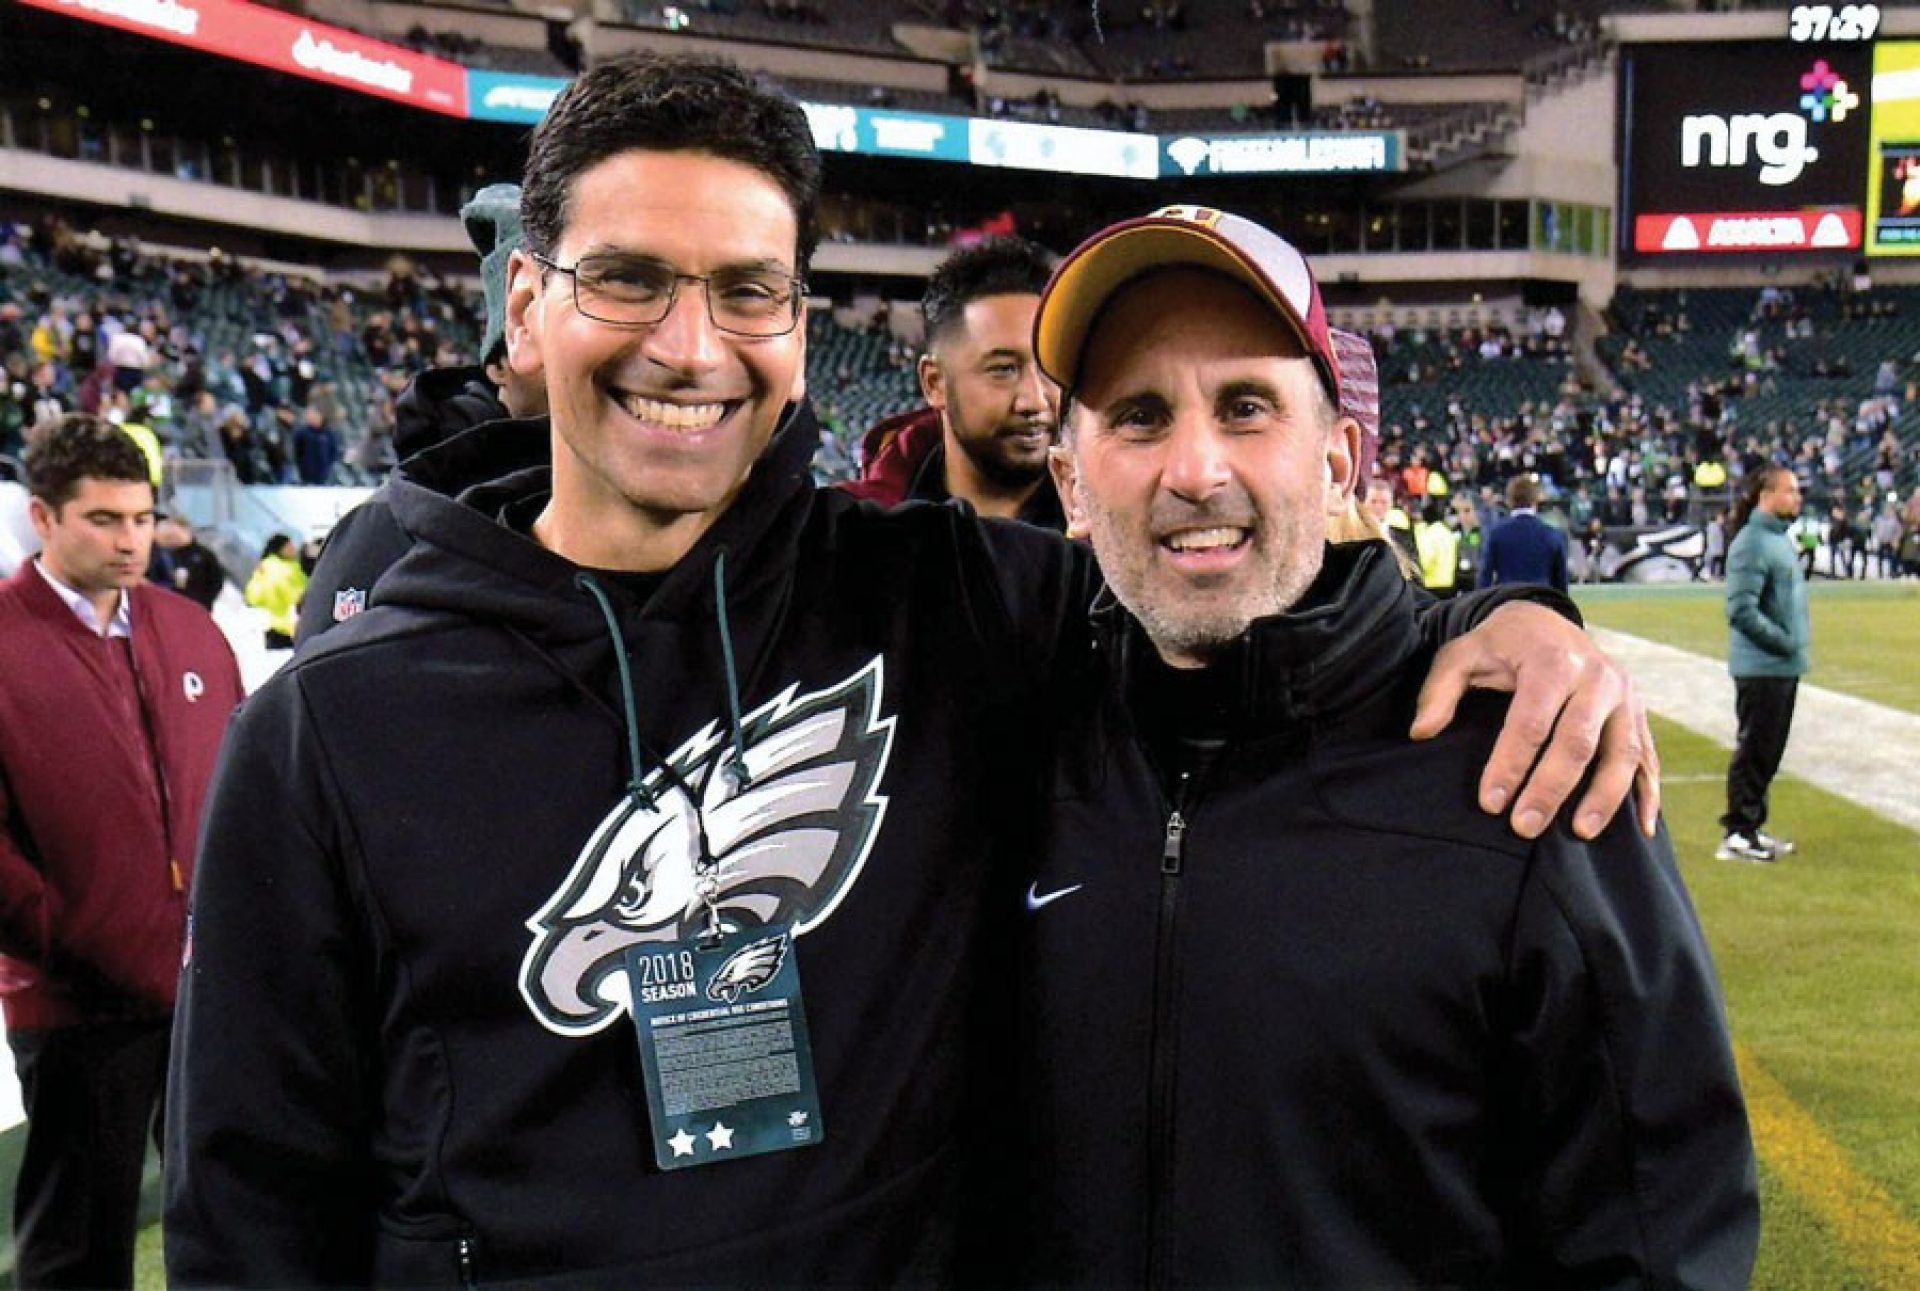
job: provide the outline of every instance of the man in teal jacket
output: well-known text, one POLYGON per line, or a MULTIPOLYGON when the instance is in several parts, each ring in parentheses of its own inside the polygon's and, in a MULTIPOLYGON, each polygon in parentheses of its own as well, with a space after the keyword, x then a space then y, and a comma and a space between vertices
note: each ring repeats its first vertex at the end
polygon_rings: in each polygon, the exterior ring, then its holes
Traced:
POLYGON ((1726 833, 1716 855, 1720 858, 1769 863, 1794 850, 1794 843, 1762 831, 1768 815, 1768 788, 1780 764, 1791 726, 1799 677, 1809 669, 1810 624, 1806 583, 1786 531, 1801 509, 1801 491, 1792 470, 1774 464, 1748 475, 1732 518, 1736 532, 1727 556, 1726 607, 1730 631, 1728 664, 1736 685, 1737 739, 1728 773, 1727 810, 1721 821, 1726 833))

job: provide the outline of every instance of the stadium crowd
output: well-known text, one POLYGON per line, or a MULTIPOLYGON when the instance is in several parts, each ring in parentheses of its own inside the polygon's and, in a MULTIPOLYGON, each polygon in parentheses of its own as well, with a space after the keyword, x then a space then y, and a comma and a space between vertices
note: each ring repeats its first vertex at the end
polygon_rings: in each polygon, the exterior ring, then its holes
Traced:
POLYGON ((18 456, 26 427, 68 410, 97 413, 123 424, 150 428, 163 458, 226 460, 241 484, 370 484, 393 466, 394 399, 414 371, 468 361, 478 332, 479 294, 395 257, 383 283, 370 289, 262 269, 214 249, 200 259, 154 257, 131 241, 80 231, 53 216, 0 233, 0 455, 18 456))
MULTIPOLYGON (((1374 329, 1371 338, 1380 357, 1386 422, 1381 462, 1407 524, 1457 522, 1460 508, 1433 503, 1464 493, 1483 528, 1498 512, 1500 489, 1516 473, 1538 476, 1548 505, 1593 552, 1607 531, 1691 524, 1708 528, 1706 573, 1716 553, 1712 529, 1744 477, 1766 463, 1789 466, 1816 507, 1803 524, 1807 552, 1824 545, 1833 549, 1828 573, 1844 577, 1879 574, 1920 573, 1920 490, 1903 504, 1898 490, 1911 479, 1913 402, 1920 393, 1920 355, 1886 355, 1874 365, 1870 391, 1822 395, 1820 383, 1843 377, 1824 356, 1846 352, 1791 293, 1769 288, 1754 294, 1752 323, 1733 330, 1722 359, 1697 362, 1697 352, 1673 344, 1694 332, 1683 294, 1640 301, 1603 390, 1579 378, 1563 317, 1555 310, 1534 311, 1517 334, 1501 329, 1374 329), (1748 401, 1778 411, 1783 381, 1808 398, 1801 413, 1757 420, 1741 416, 1748 401), (1517 399, 1483 398, 1491 387, 1517 393, 1517 399), (1680 397, 1670 403, 1658 392, 1674 387, 1677 368, 1680 397), (1782 339, 1763 348, 1762 325, 1782 339), (1667 384, 1644 381, 1657 370, 1667 384)), ((1821 310, 1836 328, 1895 316, 1896 302, 1851 290, 1850 284, 1821 310)))
MULTIPOLYGON (((1623 294, 1612 312, 1615 332, 1600 349, 1602 389, 1581 377, 1571 326, 1559 307, 1529 310, 1511 326, 1371 327, 1369 337, 1379 357, 1384 411, 1379 471, 1392 490, 1391 523, 1410 532, 1443 527, 1442 546, 1461 548, 1468 580, 1477 538, 1505 513, 1505 483, 1520 473, 1539 479, 1543 510, 1574 537, 1576 567, 1596 577, 1609 534, 1691 523, 1707 530, 1702 572, 1711 575, 1723 549, 1714 528, 1743 476, 1764 463, 1791 465, 1809 499, 1803 550, 1831 549, 1824 571, 1837 576, 1920 576, 1920 490, 1901 500, 1912 474, 1912 420, 1920 385, 1920 354, 1886 354, 1855 377, 1831 334, 1897 316, 1896 298, 1858 289, 1845 275, 1819 290, 1760 289, 1723 343, 1702 335, 1684 292, 1623 294), (1799 415, 1745 419, 1746 406, 1782 407, 1781 388, 1820 390, 1819 380, 1863 393, 1814 396, 1799 415)), ((226 460, 239 484, 376 484, 393 465, 394 400, 417 371, 472 362, 484 307, 477 291, 395 257, 383 281, 359 285, 264 269, 214 250, 200 258, 164 257, 51 218, 0 232, 0 454, 17 457, 26 427, 61 411, 84 410, 148 430, 161 459, 226 460)), ((825 481, 852 477, 866 429, 914 404, 913 347, 888 330, 884 311, 854 327, 814 316, 809 372, 824 424, 815 473, 825 481)))

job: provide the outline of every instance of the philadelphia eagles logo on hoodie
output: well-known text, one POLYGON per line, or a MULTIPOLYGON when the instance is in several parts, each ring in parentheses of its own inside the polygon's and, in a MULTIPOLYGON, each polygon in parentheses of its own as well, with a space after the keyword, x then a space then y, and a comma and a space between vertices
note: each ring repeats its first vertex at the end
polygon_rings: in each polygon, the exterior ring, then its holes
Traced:
POLYGON ((703 820, 719 886, 714 901, 727 931, 787 923, 800 935, 827 920, 859 877, 884 818, 888 800, 875 792, 888 764, 896 718, 880 716, 883 662, 879 656, 837 686, 801 695, 793 685, 742 720, 749 785, 740 789, 724 768, 734 753, 729 733, 716 721, 689 738, 668 760, 680 783, 656 767, 643 781, 653 806, 624 796, 590 836, 564 883, 526 925, 534 937, 521 968, 520 992, 542 1026, 563 1036, 586 1036, 602 1030, 631 1008, 625 951, 638 943, 678 941, 703 929, 708 915, 698 893, 698 824, 703 820), (699 820, 694 807, 681 783, 699 799, 699 820))

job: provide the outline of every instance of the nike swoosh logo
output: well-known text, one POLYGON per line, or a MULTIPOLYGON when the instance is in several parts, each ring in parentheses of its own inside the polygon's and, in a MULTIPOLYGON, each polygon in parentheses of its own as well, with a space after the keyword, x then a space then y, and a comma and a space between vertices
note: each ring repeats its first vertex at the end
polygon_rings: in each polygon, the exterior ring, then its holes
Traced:
POLYGON ((1037 891, 1037 884, 1031 884, 1025 898, 1026 908, 1031 912, 1036 912, 1048 905, 1080 890, 1083 885, 1078 884, 1042 895, 1037 891))

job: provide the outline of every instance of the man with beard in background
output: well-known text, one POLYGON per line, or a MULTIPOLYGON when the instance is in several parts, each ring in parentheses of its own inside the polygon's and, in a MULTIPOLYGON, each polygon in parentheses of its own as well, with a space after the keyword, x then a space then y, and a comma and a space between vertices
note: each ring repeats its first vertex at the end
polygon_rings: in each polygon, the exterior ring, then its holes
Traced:
POLYGON ((927 344, 917 372, 928 405, 880 422, 865 437, 862 477, 845 487, 857 496, 889 506, 907 500, 966 499, 980 515, 1013 518, 1059 531, 1065 527, 1058 499, 1047 476, 1047 454, 1056 428, 1057 392, 1034 364, 1031 335, 1039 294, 1050 272, 1046 253, 1026 240, 995 236, 955 252, 935 270, 923 299, 927 344))

